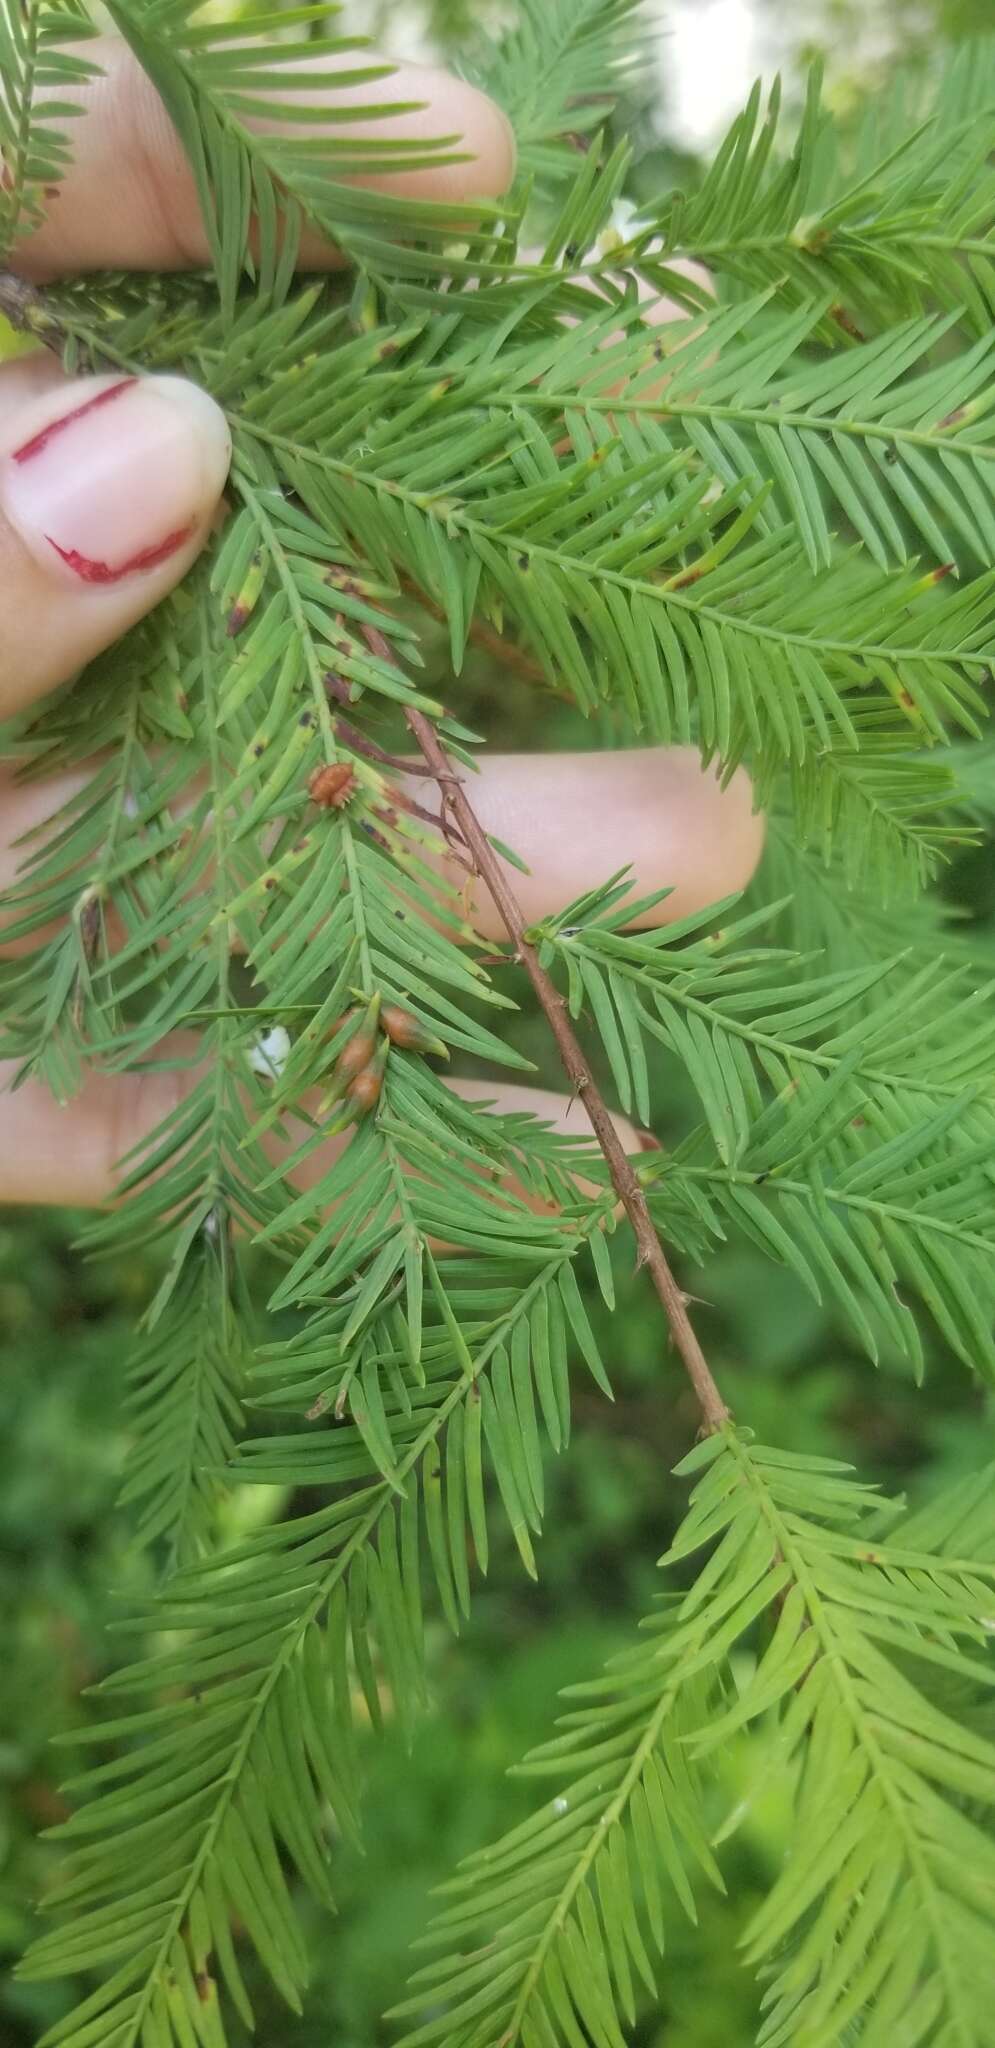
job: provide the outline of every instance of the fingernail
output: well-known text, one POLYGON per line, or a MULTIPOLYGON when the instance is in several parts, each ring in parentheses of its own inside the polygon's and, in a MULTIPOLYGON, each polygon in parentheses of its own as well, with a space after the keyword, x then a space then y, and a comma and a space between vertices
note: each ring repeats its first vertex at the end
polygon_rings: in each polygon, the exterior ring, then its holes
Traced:
POLYGON ((183 378, 107 375, 84 378, 50 391, 19 411, 0 454, 0 502, 7 517, 41 565, 65 582, 104 587, 151 572, 180 552, 207 520, 220 495, 230 462, 230 438, 222 411, 207 394, 183 378))
POLYGON ((636 1134, 640 1148, 642 1152, 660 1151, 664 1149, 661 1141, 648 1131, 637 1130, 636 1134))

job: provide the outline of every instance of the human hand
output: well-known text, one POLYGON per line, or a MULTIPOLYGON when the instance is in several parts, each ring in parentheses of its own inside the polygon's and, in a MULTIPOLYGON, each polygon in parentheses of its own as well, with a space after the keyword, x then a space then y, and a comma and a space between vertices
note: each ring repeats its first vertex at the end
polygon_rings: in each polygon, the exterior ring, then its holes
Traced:
MULTIPOLYGON (((0 367, 0 719, 39 701, 154 607, 189 569, 217 521, 229 456, 226 422, 212 399, 182 378, 100 376, 67 383, 51 356, 41 352, 0 367)), ((764 832, 742 770, 724 791, 691 749, 651 749, 624 753, 484 758, 474 789, 474 806, 487 830, 516 849, 530 871, 514 883, 528 917, 537 919, 629 863, 638 895, 669 886, 673 892, 648 921, 680 917, 745 885, 759 857, 764 832)), ((34 281, 104 267, 158 271, 207 261, 192 180, 164 109, 123 45, 109 41, 86 46, 106 74, 82 93, 85 110, 72 129, 74 163, 41 230, 17 248, 18 268, 34 281)), ((0 1062, 0 1199, 99 1206, 113 1195, 116 1162, 164 1118, 191 1077, 182 1070, 91 1076, 71 1103, 60 1107, 38 1081, 7 1093, 14 1069, 0 1062)), ((504 115, 472 87, 435 70, 401 66, 382 89, 394 99, 426 103, 395 118, 397 134, 461 133, 474 161, 370 180, 376 186, 443 200, 495 196, 510 182, 514 148, 504 115)), ((61 808, 86 776, 78 769, 43 783, 20 784, 0 762, 0 905, 18 870, 18 839, 61 808)), ((568 1098, 503 1082, 454 1084, 461 1093, 538 1114, 567 1129, 568 1098)), ((482 936, 503 935, 493 904, 482 894, 473 915, 482 936)), ((335 264, 336 253, 313 237, 303 248, 309 266, 335 264)), ((636 1134, 619 1119, 626 1140, 635 1150, 636 1134)))

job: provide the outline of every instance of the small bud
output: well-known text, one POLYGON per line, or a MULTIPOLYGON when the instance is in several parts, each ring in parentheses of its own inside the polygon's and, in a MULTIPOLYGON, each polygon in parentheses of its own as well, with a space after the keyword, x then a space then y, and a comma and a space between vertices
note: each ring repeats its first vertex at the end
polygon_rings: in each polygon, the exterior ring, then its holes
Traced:
POLYGON ((319 767, 311 776, 308 783, 308 790, 313 802, 323 808, 341 809, 351 799, 356 781, 355 771, 349 763, 340 762, 319 767))
POLYGON ((378 1072, 373 1065, 369 1065, 351 1080, 346 1090, 346 1097, 360 1116, 367 1114, 375 1107, 382 1089, 382 1072, 378 1072))
POLYGON ((384 1007, 381 1013, 381 1023, 393 1045, 406 1049, 422 1049, 424 1035, 415 1017, 409 1012, 398 1006, 389 1005, 384 1007))
POLYGON ((368 1066, 376 1051, 376 1042, 374 1036, 361 1029, 349 1040, 335 1063, 335 1074, 344 1081, 352 1078, 368 1066))
POLYGON ((380 1022, 391 1043, 399 1048, 423 1052, 432 1052, 443 1057, 448 1057, 445 1047, 441 1041, 429 1035, 412 1014, 399 1006, 387 1005, 380 1012, 380 1022))
POLYGON ((324 1035, 327 1040, 335 1039, 349 1026, 355 1027, 358 1023, 362 1012, 358 1007, 353 1007, 348 1010, 340 1013, 326 1030, 324 1035))
POLYGON ((381 997, 377 991, 363 1010, 357 1007, 341 1021, 346 1024, 355 1019, 356 1027, 334 1064, 331 1098, 341 1097, 345 1115, 363 1116, 374 1107, 379 1097, 389 1051, 388 1039, 376 1030, 381 997))
POLYGON ((366 1068, 375 1058, 377 1049, 377 1020, 381 1000, 378 992, 363 1005, 357 1004, 338 1018, 334 1024, 329 1035, 333 1042, 346 1033, 346 1042, 339 1052, 334 1065, 334 1093, 341 1093, 346 1083, 366 1068))

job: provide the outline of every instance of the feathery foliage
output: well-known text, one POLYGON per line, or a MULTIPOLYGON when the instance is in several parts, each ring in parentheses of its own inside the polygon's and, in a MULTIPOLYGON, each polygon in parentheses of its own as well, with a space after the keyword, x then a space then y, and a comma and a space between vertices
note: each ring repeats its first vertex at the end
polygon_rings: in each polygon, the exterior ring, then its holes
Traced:
POLYGON ((646 1640, 617 1658, 602 1678, 572 1688, 562 1733, 533 1754, 521 1770, 562 1787, 523 1825, 467 1861, 429 1938, 445 1955, 419 1972, 409 2010, 430 2015, 405 2040, 464 2048, 584 2040, 616 2044, 653 1987, 668 1923, 680 1910, 695 1918, 702 1881, 722 1885, 716 1854, 742 1817, 734 1813, 707 1832, 709 1767, 722 1747, 762 1720, 779 1769, 791 1775, 795 1800, 793 1841, 784 1871, 746 1933, 746 1956, 768 1979, 760 2041, 830 2048, 868 2008, 861 2041, 990 2042, 995 2036, 984 1971, 995 1884, 995 1853, 983 1819, 995 1800, 995 1746, 950 1718, 950 1685, 978 1698, 993 1682, 985 1652, 995 1562, 989 1473, 917 1517, 899 1514, 837 1464, 763 1448, 730 1431, 693 1451, 682 1471, 704 1470, 665 1566, 707 1550, 707 1561, 690 1593, 668 1593, 644 1626, 646 1640))
POLYGON ((4 174, 0 184, 0 247, 9 252, 17 239, 44 218, 46 196, 50 198, 71 159, 71 147, 62 124, 78 111, 71 99, 60 95, 96 74, 96 68, 77 51, 64 48, 67 41, 77 43, 93 32, 86 10, 71 0, 61 9, 50 8, 40 0, 31 0, 23 7, 6 7, 0 15, 0 145, 4 174))
POLYGON ((995 69, 990 41, 960 49, 926 106, 910 106, 908 93, 896 93, 882 120, 876 107, 856 151, 843 150, 822 102, 820 74, 814 69, 802 121, 788 157, 779 154, 780 90, 776 84, 765 105, 759 82, 743 114, 734 122, 698 192, 668 201, 652 222, 665 254, 684 245, 739 281, 775 281, 779 294, 803 304, 824 290, 834 294, 834 315, 847 333, 864 319, 877 327, 932 303, 949 307, 980 333, 989 327, 993 277, 991 227, 993 186, 988 141, 995 69))
POLYGON ((254 0, 227 23, 198 0, 108 0, 108 13, 164 100, 193 170, 224 312, 233 313, 240 277, 246 269, 256 280, 261 297, 284 296, 291 282, 304 220, 325 230, 375 274, 402 258, 382 232, 411 226, 426 243, 420 264, 430 262, 429 249, 480 219, 473 209, 411 209, 404 200, 364 192, 349 181, 360 174, 417 169, 441 161, 460 161, 454 136, 411 140, 377 132, 376 124, 405 107, 375 90, 392 67, 365 57, 359 39, 334 35, 337 5, 315 0, 291 8, 271 7, 254 0), (327 48, 344 59, 332 91, 316 89, 313 31, 328 26, 327 48), (334 93, 369 87, 369 99, 336 101, 334 93), (291 133, 277 135, 258 125, 278 117, 291 133))
POLYGON ((547 0, 524 0, 501 45, 482 52, 476 69, 481 83, 515 119, 519 176, 552 181, 576 176, 578 140, 600 129, 649 43, 649 31, 639 0, 547 0))
MULTIPOLYGON (((182 370, 215 394, 233 431, 230 516, 212 551, 177 594, 10 743, 28 777, 81 770, 61 815, 25 842, 0 983, 3 1052, 68 1100, 86 1072, 170 1071, 174 1107, 122 1168, 121 1201, 85 1233, 94 1253, 155 1246, 162 1274, 134 1350, 127 1504, 165 1569, 149 1610, 128 1620, 160 1646, 102 1688, 125 1708, 92 1732, 112 1753, 72 1786, 54 1920, 24 1966, 34 1976, 103 1973, 47 2038, 54 2048, 220 2048, 229 2007, 248 2023, 247 1950, 296 2010, 307 1973, 294 1892, 333 1902, 335 1837, 358 1829, 357 1721, 411 1716, 426 1702, 425 1604, 461 1628, 498 1502, 528 1573, 537 1573, 546 1456, 568 1446, 572 1366, 612 1393, 576 1275, 587 1261, 610 1308, 616 1205, 681 1258, 741 1235, 841 1314, 874 1360, 884 1347, 922 1371, 922 1309, 973 1373, 995 1373, 994 985, 919 890, 991 806, 987 717, 995 617, 990 117, 995 46, 943 77, 930 105, 889 112, 880 158, 835 139, 815 80, 789 156, 757 90, 696 192, 662 196, 625 235, 614 224, 630 161, 600 126, 642 47, 632 0, 530 0, 483 70, 522 136, 521 174, 507 203, 456 209, 369 194, 354 177, 459 156, 458 136, 402 146, 383 134, 383 73, 324 5, 219 15, 188 0, 110 0, 109 13, 166 103, 194 171, 213 275, 74 281, 20 311, 74 369, 182 370), (405 720, 427 717, 472 795, 475 739, 459 718, 459 674, 478 635, 619 738, 692 745, 727 778, 744 762, 772 813, 771 889, 649 931, 627 871, 486 954, 474 933, 474 868, 450 791, 400 757, 405 720), (679 1080, 701 1120, 622 1176, 593 1146, 449 1088, 435 1060, 528 1070, 509 1035, 518 954, 532 942, 626 1109, 648 1123, 657 1076, 679 1080), (282 1489, 292 1512, 225 1548, 218 1499, 240 1484, 282 1489), (353 263, 348 277, 295 281, 303 228, 331 233, 353 263), (446 706, 424 675, 428 623, 443 619, 449 647, 446 706), (245 1264, 255 1243, 278 1265, 263 1318, 251 1310, 245 1264), (319 51, 369 103, 348 108, 313 66, 319 51), (653 293, 676 293, 686 317, 667 326, 646 318, 653 293), (687 254, 711 265, 715 294, 673 267, 687 254)), ((761 1724, 797 1806, 793 1859, 756 1916, 747 1958, 767 1982, 763 2043, 918 2040, 975 2048, 995 2040, 980 1960, 992 1915, 992 1748, 977 1726, 995 1570, 986 1484, 905 1519, 836 1467, 755 1444, 714 1417, 682 1474, 705 1468, 669 1562, 685 1584, 533 1764, 567 1789, 461 1875, 416 1999, 418 2042, 614 2048, 655 1984, 668 1916, 717 1875, 711 1758, 761 1724)), ((7 256, 69 152, 48 92, 76 17, 8 2, 2 20, 0 236, 7 256)))

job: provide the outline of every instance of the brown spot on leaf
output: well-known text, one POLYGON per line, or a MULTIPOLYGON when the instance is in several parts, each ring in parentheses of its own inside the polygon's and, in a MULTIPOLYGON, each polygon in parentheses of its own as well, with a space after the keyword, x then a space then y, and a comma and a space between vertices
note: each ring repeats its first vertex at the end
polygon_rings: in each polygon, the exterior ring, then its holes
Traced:
MULTIPOLYGON (((844 332, 858 342, 864 342, 867 338, 843 305, 837 304, 830 308, 831 316, 844 332)), ((821 247, 827 237, 823 236, 821 241, 815 246, 821 247)))

